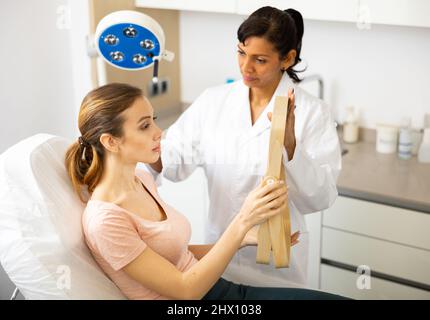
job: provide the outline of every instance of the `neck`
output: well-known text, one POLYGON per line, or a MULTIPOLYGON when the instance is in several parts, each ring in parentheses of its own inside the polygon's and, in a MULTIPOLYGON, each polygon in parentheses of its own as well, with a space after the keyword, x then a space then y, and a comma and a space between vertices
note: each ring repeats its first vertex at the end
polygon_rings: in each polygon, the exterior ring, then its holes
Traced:
POLYGON ((137 163, 124 164, 119 161, 119 159, 111 155, 106 154, 106 158, 104 164, 103 174, 101 179, 95 191, 100 191, 103 196, 113 201, 117 199, 121 198, 125 195, 131 192, 135 192, 139 189, 139 185, 136 181, 135 170, 137 163))
POLYGON ((269 85, 259 88, 261 87, 256 87, 250 88, 249 99, 250 97, 250 104, 252 108, 258 108, 266 106, 270 101, 277 88, 282 77, 282 73, 278 79, 269 85))

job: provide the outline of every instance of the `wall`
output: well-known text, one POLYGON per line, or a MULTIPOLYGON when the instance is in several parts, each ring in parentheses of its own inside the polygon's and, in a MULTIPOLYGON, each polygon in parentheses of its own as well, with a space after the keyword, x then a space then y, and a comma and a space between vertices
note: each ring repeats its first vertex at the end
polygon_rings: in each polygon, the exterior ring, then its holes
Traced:
MULTIPOLYGON (((0 5, 0 36, 3 45, 0 51, 0 59, 2 63, 0 75, 0 106, 2 122, 0 128, 0 153, 20 140, 37 133, 44 132, 63 136, 71 138, 76 135, 76 124, 74 120, 76 113, 76 103, 74 95, 73 71, 72 64, 70 22, 68 11, 68 1, 64 0, 36 1, 30 0, 16 0, 12 1, 2 1, 0 5)), ((0 299, 8 299, 12 293, 13 286, 0 266, 0 299)))
POLYGON ((45 132, 70 137, 75 134, 75 124, 73 120, 75 113, 75 107, 70 47, 70 30, 58 28, 61 16, 56 12, 66 5, 69 1, 61 0, 40 1, 24 0, 16 1, 2 1, 0 7, 0 36, 3 44, 0 53, 0 59, 3 63, 0 75, 0 108, 2 115, 2 124, 0 128, 0 153, 13 144, 20 140, 36 133, 45 132))
MULTIPOLYGON (((374 128, 377 122, 399 123, 404 116, 412 116, 413 126, 419 127, 423 125, 424 112, 430 112, 430 29, 377 25, 371 25, 370 30, 360 30, 355 24, 306 20, 305 25, 305 32, 303 40, 302 59, 307 63, 307 70, 304 74, 318 73, 322 75, 326 84, 325 94, 326 100, 332 107, 336 120, 343 123, 346 106, 351 105, 358 107, 361 111, 360 122, 363 127, 374 128)), ((180 15, 181 97, 184 102, 191 102, 207 87, 223 83, 228 77, 240 78, 236 60, 236 31, 240 24, 246 17, 228 14, 206 13, 182 11, 180 15)))
MULTIPOLYGON (((0 52, 0 58, 3 63, 0 75, 0 109, 2 113, 2 124, 0 128, 0 154, 15 143, 36 133, 44 132, 73 139, 79 135, 77 128, 77 117, 80 104, 85 94, 96 85, 94 66, 87 54, 86 37, 89 32, 104 15, 115 10, 134 9, 134 0, 113 1, 97 0, 58 0, 40 1, 28 0, 0 1, 0 37, 5 45, 0 52), (91 26, 89 17, 90 12, 95 12, 95 18, 91 26)), ((171 89, 169 95, 157 97, 151 100, 157 112, 167 112, 171 106, 179 106, 179 62, 177 58, 173 63, 161 62, 159 72, 161 76, 169 75, 171 82, 171 89)), ((179 48, 178 35, 179 12, 171 11, 144 10, 161 24, 167 34, 166 47, 178 55, 179 48)), ((109 82, 118 81, 127 82, 142 87, 145 91, 152 74, 152 69, 137 73, 118 71, 108 67, 107 74, 109 82)), ((0 265, 0 299, 8 299, 13 291, 14 287, 0 265)))

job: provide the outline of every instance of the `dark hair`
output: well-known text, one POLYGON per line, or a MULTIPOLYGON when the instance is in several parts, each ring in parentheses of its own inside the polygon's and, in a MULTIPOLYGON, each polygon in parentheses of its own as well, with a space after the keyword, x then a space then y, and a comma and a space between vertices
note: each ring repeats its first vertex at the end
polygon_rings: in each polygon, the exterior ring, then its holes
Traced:
POLYGON ((288 9, 283 11, 273 7, 266 6, 259 9, 252 13, 240 26, 237 32, 238 39, 241 43, 245 42, 247 38, 254 36, 263 37, 274 45, 275 49, 279 52, 280 58, 283 59, 287 56, 288 52, 293 49, 297 52, 294 64, 285 71, 296 83, 301 81, 297 75, 298 72, 302 72, 305 70, 294 70, 293 67, 301 61, 300 55, 304 30, 303 18, 299 11, 292 9, 288 9))
POLYGON ((125 120, 121 113, 130 107, 138 97, 143 97, 143 93, 141 89, 126 84, 116 83, 112 83, 93 90, 86 95, 82 102, 78 118, 78 126, 82 136, 68 148, 65 158, 65 164, 68 174, 71 179, 73 187, 83 202, 85 201, 82 195, 82 187, 87 186, 87 191, 91 193, 100 181, 103 171, 103 163, 105 150, 99 139, 103 133, 108 133, 116 137, 123 137, 123 124, 125 120))

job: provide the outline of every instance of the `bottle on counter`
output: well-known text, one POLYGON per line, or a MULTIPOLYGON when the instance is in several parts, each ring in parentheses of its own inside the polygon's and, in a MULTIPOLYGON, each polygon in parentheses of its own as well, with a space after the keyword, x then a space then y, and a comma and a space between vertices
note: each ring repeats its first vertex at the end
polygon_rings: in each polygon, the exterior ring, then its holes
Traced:
POLYGON ((401 159, 410 159, 412 156, 413 143, 413 139, 411 125, 411 119, 409 118, 404 118, 402 126, 399 131, 398 153, 398 157, 401 159))
POLYGON ((422 163, 430 163, 430 128, 425 128, 424 131, 423 139, 418 152, 418 161, 422 163))
POLYGON ((430 128, 430 113, 426 113, 424 116, 424 128, 430 128))
POLYGON ((423 130, 417 129, 412 129, 412 156, 417 156, 418 152, 422 139, 423 134, 423 130))
POLYGON ((345 122, 343 126, 343 141, 346 143, 356 143, 358 140, 359 131, 357 115, 355 111, 354 107, 351 106, 347 108, 347 114, 345 122))
POLYGON ((412 136, 412 130, 409 128, 400 128, 399 135, 398 153, 398 157, 401 159, 410 159, 412 156, 412 149, 413 145, 412 136))

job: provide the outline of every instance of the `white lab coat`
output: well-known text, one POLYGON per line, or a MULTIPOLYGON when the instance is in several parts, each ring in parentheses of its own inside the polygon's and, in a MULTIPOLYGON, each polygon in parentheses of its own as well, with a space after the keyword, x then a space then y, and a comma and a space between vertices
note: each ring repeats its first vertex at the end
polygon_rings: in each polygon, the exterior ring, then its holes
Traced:
MULTIPOLYGON (((172 181, 180 181, 186 178, 199 166, 203 168, 207 178, 210 203, 209 213, 205 225, 205 234, 207 243, 214 243, 221 236, 233 217, 240 209, 247 194, 258 185, 265 173, 267 165, 271 123, 266 114, 273 111, 274 97, 252 126, 249 99, 249 88, 240 81, 207 89, 195 101, 168 130, 165 139, 161 140, 162 175, 172 181)), ((287 94, 289 88, 294 87, 296 96, 295 125, 296 147, 293 159, 284 161, 286 171, 292 232, 301 231, 300 242, 292 248, 290 267, 286 269, 276 269, 271 265, 256 264, 256 247, 247 247, 239 250, 225 271, 223 277, 234 282, 255 286, 302 287, 307 283, 308 234, 303 214, 321 211, 329 207, 337 196, 336 182, 341 166, 340 148, 334 122, 331 116, 329 107, 322 101, 314 97, 295 85, 285 72, 273 97, 287 94)), ((158 180, 156 171, 150 170, 158 180)), ((284 159, 288 158, 284 149, 284 159)))

